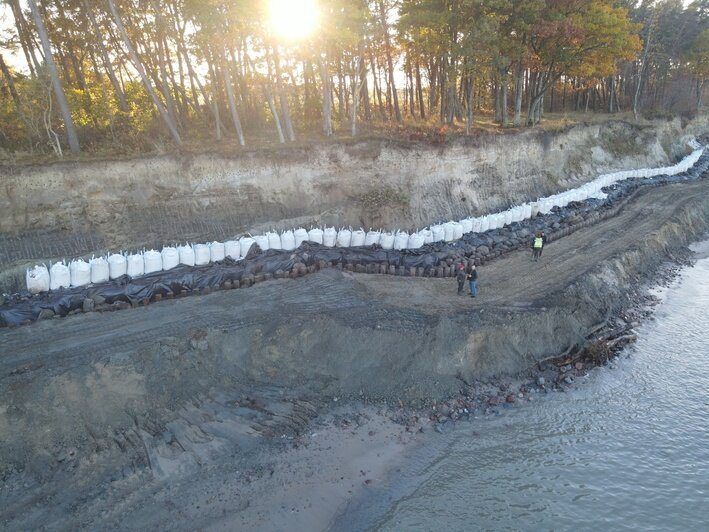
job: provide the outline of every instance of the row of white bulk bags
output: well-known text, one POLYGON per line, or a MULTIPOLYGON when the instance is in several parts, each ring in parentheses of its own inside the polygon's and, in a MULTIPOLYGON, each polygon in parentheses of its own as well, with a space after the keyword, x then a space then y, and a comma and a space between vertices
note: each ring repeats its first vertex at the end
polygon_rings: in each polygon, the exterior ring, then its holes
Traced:
POLYGON ((47 291, 50 289, 50 273, 46 266, 42 265, 36 265, 35 267, 26 270, 26 283, 27 289, 30 293, 34 294, 47 291))
POLYGON ((60 288, 67 288, 71 286, 71 279, 69 267, 62 263, 54 263, 50 269, 50 290, 56 290, 60 288))

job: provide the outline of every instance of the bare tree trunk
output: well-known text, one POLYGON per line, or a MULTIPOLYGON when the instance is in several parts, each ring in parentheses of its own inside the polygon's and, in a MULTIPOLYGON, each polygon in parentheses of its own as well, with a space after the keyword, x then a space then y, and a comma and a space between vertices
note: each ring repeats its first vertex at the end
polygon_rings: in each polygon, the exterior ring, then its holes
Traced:
POLYGON ((415 69, 416 83, 416 90, 419 106, 419 113, 422 120, 426 117, 424 100, 422 90, 421 76, 420 67, 419 61, 417 56, 416 61, 415 69))
POLYGON ((389 86, 391 87, 395 117, 398 124, 403 122, 399 106, 398 97, 394 77, 393 63, 391 49, 392 51, 391 41, 388 28, 384 3, 384 0, 379 0, 379 6, 382 28, 384 35, 386 60, 387 58, 389 86))
POLYGON ((357 134, 357 117, 358 103, 360 96, 360 92, 363 85, 366 81, 366 77, 364 59, 364 42, 362 39, 358 45, 358 50, 357 67, 352 77, 352 92, 351 127, 351 133, 354 138, 357 134))
POLYGON ((216 54, 218 59, 223 81, 227 95, 228 102, 233 124, 235 128, 240 146, 245 146, 245 141, 242 127, 235 100, 230 70, 225 63, 222 49, 219 49, 216 54))
POLYGON ((19 96, 16 90, 12 76, 4 61, 2 54, 0 54, 0 72, 2 73, 6 80, 9 90, 17 111, 21 114, 21 105, 19 96))
POLYGON ((500 96, 501 100, 501 124, 503 128, 508 128, 508 115, 507 100, 508 96, 507 91, 508 87, 507 78, 508 74, 506 70, 500 73, 501 92, 500 96))
POLYGON ((55 94, 63 119, 68 139, 70 150, 74 153, 80 153, 80 146, 67 101, 61 85, 53 58, 48 36, 44 24, 37 8, 36 0, 27 0, 30 7, 45 54, 45 60, 55 94))
POLYGON ((517 68, 515 76, 515 96, 514 119, 513 126, 518 129, 521 125, 521 111, 523 98, 524 80, 524 70, 522 64, 520 63, 517 68))
POLYGON ((274 53, 274 60, 276 80, 276 87, 278 92, 280 105, 287 136, 290 142, 295 142, 296 139, 290 115, 290 111, 287 97, 284 92, 282 84, 280 61, 277 45, 273 47, 274 53))
POLYGON ((107 0, 115 24, 130 55, 134 65, 143 83, 174 141, 181 146, 182 141, 176 127, 163 104, 159 99, 146 74, 142 63, 129 39, 120 17, 114 4, 113 0, 107 0))
POLYGON ((642 75, 645 69, 649 53, 649 49, 652 36, 656 21, 657 8, 653 8, 655 9, 648 28, 648 34, 643 53, 642 63, 638 71, 638 76, 635 93, 633 101, 633 114, 636 121, 638 120, 639 110, 639 99, 642 82, 642 75))
POLYGON ((320 56, 319 61, 320 71, 322 86, 323 126, 324 134, 329 137, 333 135, 332 118, 332 104, 330 82, 329 77, 324 59, 320 56))
POLYGON ((274 120, 277 130, 279 141, 281 144, 285 143, 285 139, 283 133, 277 109, 275 105, 273 97, 271 92, 268 87, 264 86, 263 91, 273 116, 274 120))

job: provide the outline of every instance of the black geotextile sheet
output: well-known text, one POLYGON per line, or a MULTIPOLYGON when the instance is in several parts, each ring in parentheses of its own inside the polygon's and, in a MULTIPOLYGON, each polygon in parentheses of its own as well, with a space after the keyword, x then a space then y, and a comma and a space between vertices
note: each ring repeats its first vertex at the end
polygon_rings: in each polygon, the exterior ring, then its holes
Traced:
POLYGON ((255 243, 243 260, 235 261, 228 258, 221 262, 195 267, 181 265, 168 271, 161 271, 135 278, 125 276, 109 282, 85 287, 62 289, 35 295, 26 292, 14 295, 0 307, 0 327, 16 326, 28 321, 35 321, 43 309, 51 309, 55 315, 64 316, 74 310, 83 308, 84 299, 100 295, 109 305, 119 301, 135 303, 157 295, 178 294, 183 290, 197 290, 221 287, 225 281, 241 280, 244 276, 262 273, 290 272, 297 262, 308 266, 322 261, 343 265, 351 264, 356 265, 383 264, 409 268, 413 267, 430 269, 449 257, 470 256, 479 246, 489 246, 514 236, 518 230, 527 229, 530 234, 537 230, 548 229, 568 216, 610 206, 615 200, 628 194, 640 186, 687 181, 706 175, 709 164, 709 153, 705 152, 697 163, 685 173, 674 176, 661 176, 629 179, 603 189, 609 194, 606 200, 591 199, 581 202, 574 202, 563 208, 555 207, 550 213, 481 234, 469 233, 456 242, 436 242, 411 250, 385 250, 379 246, 333 248, 306 241, 295 251, 270 250, 262 252, 255 243))

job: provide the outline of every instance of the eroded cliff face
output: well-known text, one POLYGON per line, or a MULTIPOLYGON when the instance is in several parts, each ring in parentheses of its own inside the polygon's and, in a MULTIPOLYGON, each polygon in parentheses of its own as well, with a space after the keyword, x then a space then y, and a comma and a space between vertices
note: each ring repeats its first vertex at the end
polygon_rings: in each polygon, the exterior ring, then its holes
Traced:
POLYGON ((37 166, 0 168, 0 286, 8 286, 22 268, 32 263, 122 249, 133 249, 189 241, 223 240, 250 231, 312 225, 358 226, 413 229, 438 221, 493 211, 579 185, 606 171, 665 165, 689 152, 688 141, 709 131, 707 119, 682 124, 680 119, 639 126, 621 122, 576 126, 561 132, 526 131, 518 134, 483 136, 459 139, 440 145, 399 143, 381 139, 264 151, 242 152, 231 157, 209 154, 175 155, 127 160, 66 163, 37 166))

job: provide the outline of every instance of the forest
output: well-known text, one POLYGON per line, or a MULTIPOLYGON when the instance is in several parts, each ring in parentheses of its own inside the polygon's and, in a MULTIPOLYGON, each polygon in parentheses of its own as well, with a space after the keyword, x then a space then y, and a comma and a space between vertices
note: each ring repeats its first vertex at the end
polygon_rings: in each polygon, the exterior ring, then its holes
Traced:
POLYGON ((416 139, 449 134, 473 135, 483 123, 496 129, 536 127, 552 114, 623 113, 635 119, 694 115, 703 112, 705 79, 709 76, 709 0, 382 0, 0 0, 0 155, 25 154, 63 157, 81 153, 118 155, 226 146, 229 150, 380 133, 416 139))

